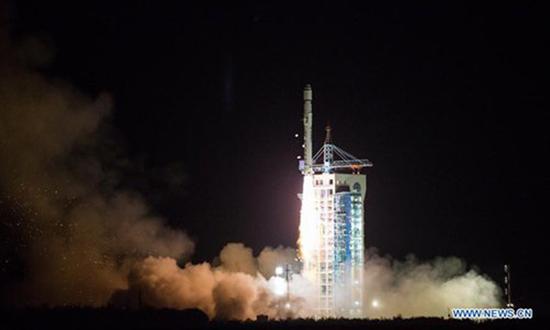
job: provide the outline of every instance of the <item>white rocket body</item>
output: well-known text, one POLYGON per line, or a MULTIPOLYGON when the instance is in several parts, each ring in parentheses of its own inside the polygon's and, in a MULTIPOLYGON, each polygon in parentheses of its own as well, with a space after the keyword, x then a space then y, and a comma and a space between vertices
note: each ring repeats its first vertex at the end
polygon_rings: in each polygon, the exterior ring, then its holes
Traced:
POLYGON ((304 162, 303 175, 312 175, 313 173, 312 162, 313 164, 312 155, 312 92, 311 85, 307 84, 304 89, 304 113, 303 117, 304 129, 304 162))

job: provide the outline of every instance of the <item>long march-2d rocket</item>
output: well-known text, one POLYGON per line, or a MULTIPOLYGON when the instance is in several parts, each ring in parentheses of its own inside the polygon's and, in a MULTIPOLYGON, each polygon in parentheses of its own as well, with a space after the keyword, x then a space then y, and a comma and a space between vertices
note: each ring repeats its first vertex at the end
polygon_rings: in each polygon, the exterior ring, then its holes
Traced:
POLYGON ((311 85, 307 84, 304 89, 303 95, 304 99, 304 112, 303 116, 304 132, 304 165, 302 173, 305 175, 309 175, 313 174, 312 146, 312 92, 311 85))

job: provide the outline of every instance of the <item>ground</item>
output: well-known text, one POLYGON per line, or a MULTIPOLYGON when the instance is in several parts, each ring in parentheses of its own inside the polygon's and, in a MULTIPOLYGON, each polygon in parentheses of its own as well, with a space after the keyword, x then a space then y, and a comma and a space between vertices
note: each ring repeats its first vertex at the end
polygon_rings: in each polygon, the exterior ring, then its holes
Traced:
POLYGON ((498 329, 542 329, 546 319, 520 320, 504 320, 485 322, 479 322, 452 320, 433 318, 397 319, 385 320, 350 320, 336 319, 316 321, 312 320, 262 321, 209 321, 204 313, 197 310, 187 310, 183 311, 146 309, 142 310, 95 309, 89 308, 71 308, 57 309, 40 308, 34 309, 3 310, 0 327, 4 329, 108 329, 251 329, 322 329, 326 330, 337 329, 498 329))

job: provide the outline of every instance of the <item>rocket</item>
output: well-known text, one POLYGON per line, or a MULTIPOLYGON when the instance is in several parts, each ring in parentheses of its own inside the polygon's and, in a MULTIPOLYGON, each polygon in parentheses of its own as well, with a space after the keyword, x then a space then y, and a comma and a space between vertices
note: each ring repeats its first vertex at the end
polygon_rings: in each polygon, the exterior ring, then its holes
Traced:
POLYGON ((312 156, 312 92, 311 85, 307 84, 304 88, 303 94, 304 102, 304 112, 303 116, 304 132, 304 142, 303 146, 304 150, 304 160, 302 173, 305 175, 310 175, 314 172, 312 167, 313 163, 312 156))

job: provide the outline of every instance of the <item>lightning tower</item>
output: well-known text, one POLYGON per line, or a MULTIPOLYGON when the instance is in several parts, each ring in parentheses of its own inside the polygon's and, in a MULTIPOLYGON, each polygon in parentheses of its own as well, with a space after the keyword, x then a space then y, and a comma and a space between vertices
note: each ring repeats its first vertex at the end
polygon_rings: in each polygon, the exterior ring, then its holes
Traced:
POLYGON ((326 126, 326 136, 323 146, 316 154, 312 156, 312 90, 310 85, 306 85, 304 91, 304 114, 303 118, 304 130, 304 159, 300 161, 299 167, 304 177, 303 191, 300 196, 302 201, 299 244, 304 276, 312 282, 316 291, 314 304, 316 317, 363 317, 364 224, 364 203, 366 195, 366 175, 360 173, 363 168, 373 166, 369 160, 357 158, 334 145, 331 140, 331 128, 326 126))

